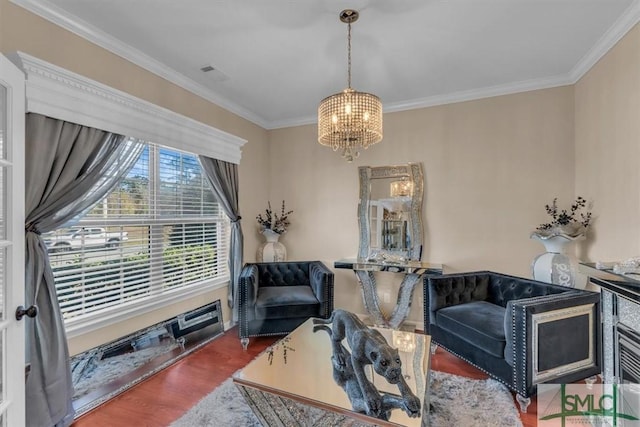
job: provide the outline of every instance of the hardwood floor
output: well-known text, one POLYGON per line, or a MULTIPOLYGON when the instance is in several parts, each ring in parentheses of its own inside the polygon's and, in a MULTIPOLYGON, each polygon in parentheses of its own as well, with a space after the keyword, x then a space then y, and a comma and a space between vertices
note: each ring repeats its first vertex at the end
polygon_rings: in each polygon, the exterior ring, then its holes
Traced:
MULTIPOLYGON (((247 352, 242 350, 237 334, 237 329, 233 328, 197 351, 158 373, 115 398, 84 415, 73 423, 71 427, 123 427, 127 426, 146 427, 158 427, 167 426, 179 417, 236 371, 244 366, 280 337, 253 338, 247 352)), ((431 365, 432 369, 478 379, 485 379, 486 375, 472 366, 439 348, 432 359, 431 365)), ((525 427, 536 427, 536 403, 534 398, 527 414, 520 414, 525 427)))

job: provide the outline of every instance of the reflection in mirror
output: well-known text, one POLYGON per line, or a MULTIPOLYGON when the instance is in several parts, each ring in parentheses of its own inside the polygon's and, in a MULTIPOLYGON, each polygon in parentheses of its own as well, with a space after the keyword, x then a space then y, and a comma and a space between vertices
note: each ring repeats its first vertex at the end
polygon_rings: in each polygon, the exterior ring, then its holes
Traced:
POLYGON ((418 163, 408 163, 407 165, 374 167, 364 166, 359 168, 360 190, 360 201, 358 212, 360 234, 359 259, 368 261, 401 263, 409 261, 420 261, 422 253, 423 226, 422 221, 423 177, 422 166, 418 163))

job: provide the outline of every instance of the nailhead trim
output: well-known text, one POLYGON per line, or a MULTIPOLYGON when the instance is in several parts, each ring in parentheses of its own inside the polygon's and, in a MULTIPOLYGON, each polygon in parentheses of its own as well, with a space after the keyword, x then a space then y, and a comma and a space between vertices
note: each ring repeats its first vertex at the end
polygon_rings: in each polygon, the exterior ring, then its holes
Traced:
MULTIPOLYGON (((527 359, 526 355, 527 347, 527 328, 526 313, 528 307, 537 305, 542 302, 551 301, 560 298, 564 300, 573 296, 579 296, 581 293, 574 291, 568 291, 563 293, 545 295, 513 301, 523 301, 523 304, 513 304, 513 315, 512 319, 515 320, 516 311, 515 306, 521 307, 523 320, 522 324, 521 357, 521 365, 520 370, 513 373, 513 389, 518 391, 518 393, 524 396, 528 396, 527 389, 527 359), (520 387, 518 390, 517 379, 516 374, 521 374, 520 387)), ((516 334, 516 325, 513 321, 513 338, 514 346, 517 341, 516 334)), ((512 366, 516 367, 516 348, 513 349, 514 359, 514 363, 512 366)))
MULTIPOLYGON (((247 274, 249 270, 243 268, 239 279, 240 289, 240 305, 243 310, 239 310, 239 334, 241 339, 246 338, 264 336, 274 336, 285 335, 291 332, 290 330, 279 332, 274 332, 255 334, 249 333, 248 317, 249 308, 246 303, 248 299, 248 281, 252 281, 253 275, 253 269, 258 267, 254 264, 246 264, 245 267, 252 267, 251 274, 247 274)), ((333 298, 334 278, 333 274, 324 264, 319 261, 309 262, 309 277, 314 273, 322 275, 324 303, 320 303, 324 308, 322 313, 324 318, 329 318, 333 310, 333 298)))
MULTIPOLYGON (((529 396, 527 389, 527 330, 527 308, 543 302, 571 298, 575 296, 581 296, 582 292, 575 290, 568 290, 565 292, 543 295, 536 297, 525 297, 515 300, 516 304, 512 304, 511 313, 511 336, 513 344, 512 354, 513 360, 512 385, 508 383, 455 352, 440 344, 436 343, 450 352, 503 384, 525 399, 529 396), (516 306, 521 308, 522 317, 521 338, 519 341, 517 326, 515 321, 517 312, 516 306), (517 356, 520 351, 521 357, 520 366, 518 366, 517 356), (520 384, 518 384, 518 378, 520 378, 520 384), (522 301, 521 305, 516 302, 522 301), (520 348, 517 347, 520 341, 520 348)), ((430 326, 429 293, 428 289, 429 287, 428 278, 424 277, 423 300, 424 304, 423 309, 424 326, 425 332, 428 335, 430 326)), ((462 276, 467 275, 471 276, 490 272, 473 272, 458 274, 462 276)))

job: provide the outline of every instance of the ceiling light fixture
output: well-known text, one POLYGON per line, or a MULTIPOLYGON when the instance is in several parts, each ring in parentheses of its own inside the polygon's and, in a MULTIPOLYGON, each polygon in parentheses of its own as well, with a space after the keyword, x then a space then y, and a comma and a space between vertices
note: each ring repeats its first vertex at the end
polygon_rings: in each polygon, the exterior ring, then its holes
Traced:
POLYGON ((379 98, 372 94, 359 92, 351 88, 351 23, 357 21, 359 14, 356 10, 347 9, 340 12, 340 20, 348 25, 348 86, 342 92, 332 95, 322 100, 318 108, 318 142, 323 145, 330 146, 336 151, 342 148, 342 155, 349 163, 359 156, 358 148, 362 146, 365 150, 370 145, 380 142, 383 138, 382 113, 382 104, 379 98))

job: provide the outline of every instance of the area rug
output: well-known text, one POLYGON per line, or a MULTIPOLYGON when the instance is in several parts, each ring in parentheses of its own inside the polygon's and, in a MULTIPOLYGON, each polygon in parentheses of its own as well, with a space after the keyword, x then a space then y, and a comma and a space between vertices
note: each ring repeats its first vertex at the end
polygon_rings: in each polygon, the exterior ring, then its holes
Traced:
MULTIPOLYGON (((431 403, 432 407, 429 418, 431 427, 450 427, 454 426, 477 427, 522 427, 521 422, 511 394, 505 386, 494 380, 476 380, 432 370, 431 377, 431 403)), ((260 422, 255 417, 231 379, 227 380, 204 398, 179 419, 172 423, 170 427, 221 427, 225 426, 244 427, 261 427, 260 422)))

